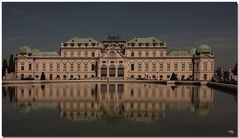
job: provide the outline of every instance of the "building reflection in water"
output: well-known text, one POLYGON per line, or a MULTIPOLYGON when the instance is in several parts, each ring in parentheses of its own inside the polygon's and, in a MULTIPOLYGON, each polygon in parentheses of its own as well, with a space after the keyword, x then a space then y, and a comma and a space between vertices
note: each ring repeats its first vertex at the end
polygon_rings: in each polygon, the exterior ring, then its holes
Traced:
POLYGON ((157 84, 123 83, 106 84, 102 83, 95 84, 93 83, 89 84, 85 83, 77 84, 61 84, 32 85, 21 85, 14 87, 3 87, 3 92, 11 88, 10 92, 14 92, 13 96, 16 105, 23 112, 27 112, 41 108, 55 107, 59 108, 60 116, 74 121, 85 120, 95 120, 99 118, 105 119, 108 121, 116 121, 125 118, 135 121, 152 122, 165 118, 165 109, 174 110, 178 110, 187 109, 192 111, 201 115, 207 115, 212 106, 213 98, 213 90, 205 86, 188 86, 184 85, 176 86, 161 85, 157 84))

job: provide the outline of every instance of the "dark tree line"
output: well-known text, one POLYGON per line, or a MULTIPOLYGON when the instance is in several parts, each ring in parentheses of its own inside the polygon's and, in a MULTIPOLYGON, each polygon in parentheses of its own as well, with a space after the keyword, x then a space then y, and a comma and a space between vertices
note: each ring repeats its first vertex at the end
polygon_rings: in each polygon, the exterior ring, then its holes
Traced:
POLYGON ((6 59, 3 60, 2 65, 2 76, 6 75, 5 74, 6 68, 8 71, 8 73, 13 73, 11 72, 15 73, 15 60, 13 56, 13 53, 12 55, 11 53, 10 58, 8 63, 6 59))

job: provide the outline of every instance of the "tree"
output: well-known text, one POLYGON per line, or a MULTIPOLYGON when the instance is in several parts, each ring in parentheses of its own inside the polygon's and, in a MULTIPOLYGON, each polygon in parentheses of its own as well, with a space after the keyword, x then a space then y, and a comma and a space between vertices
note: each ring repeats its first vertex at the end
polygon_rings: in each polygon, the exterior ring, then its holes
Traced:
POLYGON ((174 73, 172 73, 170 80, 177 80, 177 75, 174 73))
POLYGON ((15 65, 13 55, 12 53, 9 60, 8 73, 14 72, 15 74, 15 65))
POLYGON ((7 60, 5 59, 3 60, 2 71, 2 78, 5 74, 5 72, 8 67, 7 62, 7 60))
POLYGON ((41 76, 40 80, 45 80, 45 75, 43 71, 41 74, 41 76))

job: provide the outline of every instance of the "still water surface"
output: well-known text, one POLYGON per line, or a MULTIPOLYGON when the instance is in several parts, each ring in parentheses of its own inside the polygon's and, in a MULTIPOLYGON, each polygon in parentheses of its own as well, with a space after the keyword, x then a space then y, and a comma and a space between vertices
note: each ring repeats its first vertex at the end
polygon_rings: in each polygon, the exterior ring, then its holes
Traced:
POLYGON ((3 136, 237 136, 237 96, 209 88, 206 86, 191 86, 187 85, 171 86, 158 84, 126 83, 84 83, 76 84, 72 83, 66 84, 56 83, 58 84, 30 85, 14 85, 2 87, 3 97, 3 122, 2 127, 3 136))

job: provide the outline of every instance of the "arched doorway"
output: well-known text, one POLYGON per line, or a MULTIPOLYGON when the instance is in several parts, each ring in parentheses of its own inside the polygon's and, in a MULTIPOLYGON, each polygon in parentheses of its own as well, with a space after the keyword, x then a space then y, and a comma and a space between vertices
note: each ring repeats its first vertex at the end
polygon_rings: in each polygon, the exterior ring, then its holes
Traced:
POLYGON ((107 77, 107 66, 106 65, 102 65, 101 68, 101 77, 107 77))
POLYGON ((109 76, 111 77, 115 77, 116 73, 116 69, 115 65, 110 65, 109 68, 109 76))
POLYGON ((123 65, 119 65, 118 68, 118 77, 124 77, 124 66, 123 65))

